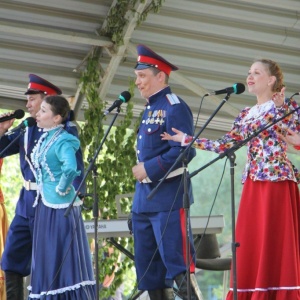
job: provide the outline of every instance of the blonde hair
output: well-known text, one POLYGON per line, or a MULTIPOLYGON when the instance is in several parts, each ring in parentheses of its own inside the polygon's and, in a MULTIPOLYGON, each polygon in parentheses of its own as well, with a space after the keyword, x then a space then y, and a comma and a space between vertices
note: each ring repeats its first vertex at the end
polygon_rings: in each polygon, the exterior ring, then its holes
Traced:
POLYGON ((269 59, 257 59, 253 62, 259 62, 265 65, 268 71, 271 76, 275 76, 276 80, 272 88, 273 92, 280 92, 283 87, 285 86, 283 82, 283 73, 280 67, 276 62, 269 59))

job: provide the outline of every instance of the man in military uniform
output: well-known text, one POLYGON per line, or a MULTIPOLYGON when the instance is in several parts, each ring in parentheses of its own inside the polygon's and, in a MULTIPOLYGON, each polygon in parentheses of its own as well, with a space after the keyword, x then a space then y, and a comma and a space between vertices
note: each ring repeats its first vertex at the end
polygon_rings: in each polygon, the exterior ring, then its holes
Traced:
MULTIPOLYGON (((5 273, 7 299, 12 300, 21 300, 24 298, 23 291, 23 278, 30 274, 31 266, 32 244, 32 237, 34 221, 34 209, 32 206, 36 196, 36 187, 35 178, 32 172, 32 167, 30 159, 31 152, 43 132, 35 125, 31 127, 27 127, 25 133, 21 134, 20 129, 15 131, 11 134, 5 134, 12 125, 14 121, 14 119, 0 123, 0 151, 2 151, 8 146, 7 150, 3 153, 2 157, 19 154, 20 160, 20 167, 24 182, 23 186, 20 193, 16 208, 15 215, 10 225, 2 258, 1 266, 5 273)), ((25 94, 27 97, 27 102, 26 107, 31 117, 35 118, 37 113, 40 109, 40 104, 45 96, 50 95, 62 94, 61 90, 53 84, 34 74, 30 74, 28 88, 25 94)), ((78 187, 84 174, 81 149, 76 152, 78 168, 81 170, 81 176, 76 178, 73 183, 76 189, 78 187)), ((78 136, 77 127, 71 122, 67 123, 66 130, 74 135, 78 136)))
MULTIPOLYGON (((179 143, 171 141, 161 141, 161 134, 165 132, 172 133, 173 126, 192 136, 194 129, 192 111, 185 102, 171 91, 168 82, 170 72, 179 69, 144 45, 137 45, 138 58, 135 69, 136 79, 135 83, 142 97, 147 101, 146 106, 137 135, 137 164, 132 168, 134 176, 137 180, 132 209, 132 219, 135 255, 135 263, 139 290, 147 290, 151 300, 169 300, 174 299, 173 288, 174 279, 178 287, 180 296, 184 299, 188 299, 188 284, 187 276, 190 275, 191 283, 191 299, 203 299, 194 276, 195 266, 192 234, 190 234, 191 263, 188 272, 186 265, 186 243, 185 216, 183 202, 184 190, 182 161, 177 165, 161 185, 151 199, 146 198, 174 163, 183 149, 179 143)), ((193 202, 191 182, 187 180, 189 203, 193 202)), ((185 157, 189 163, 195 155, 195 149, 190 149, 185 157)))

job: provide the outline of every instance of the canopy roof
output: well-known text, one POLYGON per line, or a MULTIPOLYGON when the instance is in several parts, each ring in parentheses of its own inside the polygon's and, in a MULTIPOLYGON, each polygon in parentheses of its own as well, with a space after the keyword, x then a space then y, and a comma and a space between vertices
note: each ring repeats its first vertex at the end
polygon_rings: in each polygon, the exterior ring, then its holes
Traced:
MULTIPOLYGON (((59 86, 66 97, 74 96, 74 105, 78 120, 83 120, 83 111, 88 104, 80 93, 78 81, 81 72, 85 68, 86 59, 93 48, 100 47, 102 51, 101 65, 103 76, 100 88, 100 96, 111 104, 121 92, 128 89, 130 79, 134 78, 133 70, 136 60, 136 45, 141 43, 146 45, 177 66, 180 70, 171 73, 170 81, 173 91, 188 102, 196 119, 202 96, 208 92, 225 88, 239 82, 244 83, 250 65, 255 58, 269 58, 278 62, 284 71, 287 97, 300 90, 300 2, 296 0, 171 0, 164 0, 159 13, 150 13, 140 26, 136 26, 136 18, 149 4, 152 0, 146 0, 142 3, 137 3, 136 12, 128 11, 127 24, 124 28, 124 46, 114 47, 110 39, 100 35, 101 28, 105 27, 110 10, 116 6, 117 0, 2 0, 0 12, 0 108, 13 109, 25 108, 26 99, 24 94, 28 84, 28 74, 34 73, 59 86)), ((209 124, 204 136, 217 137, 229 129, 234 118, 243 107, 255 104, 255 98, 246 92, 240 95, 233 94, 209 124)), ((205 97, 197 126, 202 126, 220 104, 224 95, 205 97)), ((136 118, 145 105, 137 89, 131 101, 135 101, 134 112, 136 118)))

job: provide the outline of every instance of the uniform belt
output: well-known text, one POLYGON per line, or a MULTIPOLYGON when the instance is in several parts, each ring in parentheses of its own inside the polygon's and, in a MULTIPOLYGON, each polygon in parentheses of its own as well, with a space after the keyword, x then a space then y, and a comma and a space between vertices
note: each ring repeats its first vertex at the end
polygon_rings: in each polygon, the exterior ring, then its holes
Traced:
POLYGON ((37 190, 37 183, 35 182, 28 181, 24 180, 23 185, 24 187, 27 191, 32 190, 37 190))
MULTIPOLYGON (((179 168, 169 173, 169 174, 166 179, 167 179, 183 174, 185 168, 184 167, 180 167, 182 168, 179 168)), ((148 177, 147 177, 140 182, 142 183, 150 183, 152 182, 150 178, 148 177)))

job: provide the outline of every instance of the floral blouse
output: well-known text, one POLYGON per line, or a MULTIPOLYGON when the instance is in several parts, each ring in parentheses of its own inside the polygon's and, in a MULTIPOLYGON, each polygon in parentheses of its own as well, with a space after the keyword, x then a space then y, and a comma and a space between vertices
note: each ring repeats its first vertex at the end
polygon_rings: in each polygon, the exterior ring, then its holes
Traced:
MULTIPOLYGON (((291 180, 300 183, 300 175, 298 171, 287 157, 287 144, 278 137, 278 133, 285 134, 285 130, 289 128, 299 133, 300 129, 299 117, 300 112, 296 111, 277 123, 264 130, 256 136, 249 140, 247 144, 247 162, 242 177, 242 183, 244 183, 248 176, 253 180, 270 181, 276 181, 291 180)), ((268 102, 243 109, 235 120, 230 131, 219 139, 215 141, 203 138, 197 139, 193 146, 198 149, 212 151, 218 153, 222 153, 248 138, 269 124, 274 120, 282 117, 289 112, 295 110, 298 106, 296 102, 292 99, 286 99, 284 105, 277 109, 274 103, 271 99, 268 102)), ((186 135, 181 145, 186 145, 191 142, 193 138, 186 135)))

